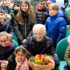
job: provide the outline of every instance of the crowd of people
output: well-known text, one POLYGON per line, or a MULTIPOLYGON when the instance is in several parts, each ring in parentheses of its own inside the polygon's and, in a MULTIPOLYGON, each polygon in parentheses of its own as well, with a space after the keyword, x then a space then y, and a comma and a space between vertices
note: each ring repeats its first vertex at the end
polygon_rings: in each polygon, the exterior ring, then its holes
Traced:
MULTIPOLYGON (((56 0, 40 0, 37 6, 36 5, 36 9, 34 9, 30 2, 30 0, 4 0, 0 1, 0 70, 32 70, 29 65, 28 63, 28 59, 32 56, 34 56, 38 54, 44 54, 51 55, 53 57, 55 64, 55 68, 52 70, 57 70, 57 69, 60 64, 60 62, 58 58, 54 53, 54 49, 56 49, 56 46, 60 40, 66 37, 66 33, 67 29, 70 29, 70 21, 67 14, 66 15, 65 9, 67 4, 66 2, 65 6, 59 7, 61 6, 57 4, 56 0), (17 40, 17 42, 19 46, 16 48, 14 43, 10 40, 13 39, 16 41, 14 38, 14 34, 16 36, 17 40)), ((69 49, 67 49, 69 52, 66 52, 65 56, 65 60, 67 61, 68 67, 69 68, 70 68, 70 64, 68 60, 67 60, 67 56, 66 55, 70 52, 69 49)), ((68 56, 69 58, 70 56, 70 55, 68 56)))

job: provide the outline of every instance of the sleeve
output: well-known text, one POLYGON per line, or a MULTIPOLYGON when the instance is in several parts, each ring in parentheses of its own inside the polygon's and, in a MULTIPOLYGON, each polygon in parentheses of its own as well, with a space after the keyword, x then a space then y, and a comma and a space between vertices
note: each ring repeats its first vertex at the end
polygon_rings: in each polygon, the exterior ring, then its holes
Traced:
POLYGON ((12 25, 11 24, 10 22, 9 24, 9 28, 10 32, 9 33, 14 36, 14 29, 12 25))
POLYGON ((14 24, 15 33, 18 39, 21 41, 23 40, 23 37, 19 29, 18 23, 16 19, 15 18, 14 22, 13 26, 14 24))
POLYGON ((46 19, 45 25, 46 31, 46 35, 47 33, 48 26, 47 23, 48 23, 46 19))
POLYGON ((48 38, 47 45, 46 44, 47 50, 46 51, 48 55, 53 55, 54 53, 54 46, 52 38, 48 38))
POLYGON ((70 46, 68 46, 66 50, 64 58, 66 61, 69 67, 70 67, 70 46))
POLYGON ((29 51, 31 51, 31 37, 30 37, 29 38, 28 37, 23 45, 24 47, 25 48, 29 51))
POLYGON ((56 43, 57 43, 66 36, 67 24, 65 20, 61 18, 61 21, 59 23, 59 27, 58 28, 59 32, 58 37, 56 43))
POLYGON ((8 59, 8 63, 7 70, 15 70, 16 66, 15 56, 14 55, 10 55, 10 57, 8 59))
POLYGON ((32 50, 30 42, 31 44, 31 38, 27 38, 24 44, 23 45, 24 49, 25 47, 27 51, 27 56, 28 60, 32 55, 31 52, 32 50))
POLYGON ((51 38, 47 37, 45 41, 46 42, 45 46, 42 50, 42 53, 45 53, 49 55, 53 55, 54 49, 54 47, 53 42, 51 38))

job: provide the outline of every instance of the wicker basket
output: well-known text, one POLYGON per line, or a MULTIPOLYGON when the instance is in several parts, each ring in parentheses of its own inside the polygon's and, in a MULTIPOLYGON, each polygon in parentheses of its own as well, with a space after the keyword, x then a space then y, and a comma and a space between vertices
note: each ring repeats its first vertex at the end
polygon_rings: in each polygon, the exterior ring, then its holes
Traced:
POLYGON ((32 69, 33 70, 49 70, 54 69, 55 65, 54 60, 53 63, 50 63, 46 65, 37 64, 32 61, 31 61, 33 57, 31 57, 28 63, 29 63, 29 65, 32 69))

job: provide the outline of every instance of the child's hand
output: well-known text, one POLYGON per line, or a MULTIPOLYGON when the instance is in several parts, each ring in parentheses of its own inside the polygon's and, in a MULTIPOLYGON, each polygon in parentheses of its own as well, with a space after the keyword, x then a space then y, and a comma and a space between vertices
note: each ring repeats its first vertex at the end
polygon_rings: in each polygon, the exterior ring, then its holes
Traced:
POLYGON ((22 62, 18 62, 20 63, 17 63, 16 70, 19 70, 21 68, 22 62))

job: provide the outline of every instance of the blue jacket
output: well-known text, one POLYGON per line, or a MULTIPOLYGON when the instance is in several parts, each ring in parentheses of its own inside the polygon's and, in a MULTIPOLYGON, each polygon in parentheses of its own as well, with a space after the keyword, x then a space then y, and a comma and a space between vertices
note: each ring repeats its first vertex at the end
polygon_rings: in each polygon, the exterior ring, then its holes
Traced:
POLYGON ((1 6, 0 5, 0 9, 4 11, 4 13, 9 14, 10 12, 10 11, 9 7, 1 6))
POLYGON ((1 23, 0 24, 0 32, 5 31, 13 35, 14 35, 14 29, 9 20, 7 18, 4 25, 1 23))
POLYGON ((62 17, 64 16, 60 11, 56 14, 58 15, 48 17, 48 19, 47 19, 45 24, 46 30, 47 35, 53 39, 53 42, 57 44, 61 39, 65 37, 66 33, 67 26, 66 28, 67 24, 64 18, 62 17))

